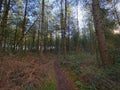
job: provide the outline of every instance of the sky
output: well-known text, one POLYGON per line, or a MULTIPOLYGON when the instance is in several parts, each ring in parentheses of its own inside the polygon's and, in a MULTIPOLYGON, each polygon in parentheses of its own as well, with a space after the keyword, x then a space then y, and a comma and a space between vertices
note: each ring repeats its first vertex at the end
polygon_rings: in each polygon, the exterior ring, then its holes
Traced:
POLYGON ((79 26, 81 29, 83 26, 83 21, 84 17, 83 19, 84 15, 84 12, 82 8, 81 9, 80 5, 78 5, 78 14, 79 26))
POLYGON ((119 3, 117 5, 118 11, 120 11, 120 0, 119 1, 119 3))

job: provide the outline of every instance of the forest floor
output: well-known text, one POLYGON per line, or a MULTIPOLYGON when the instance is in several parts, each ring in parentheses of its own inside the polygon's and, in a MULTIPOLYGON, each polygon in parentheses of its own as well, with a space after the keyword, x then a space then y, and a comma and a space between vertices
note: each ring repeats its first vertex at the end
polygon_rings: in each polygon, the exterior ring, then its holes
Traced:
POLYGON ((58 59, 57 57, 52 55, 48 56, 28 55, 22 56, 24 55, 11 55, 13 54, 9 55, 0 56, 0 90, 76 90, 72 84, 72 81, 68 79, 62 70, 61 70, 58 59))
POLYGON ((32 54, 24 55, 15 55, 11 54, 7 55, 1 55, 0 58, 0 90, 120 90, 119 85, 120 87, 120 65, 114 66, 111 68, 107 68, 106 71, 102 68, 98 66, 96 62, 94 61, 95 59, 93 56, 84 54, 77 55, 73 55, 67 56, 67 58, 66 59, 62 59, 62 57, 54 55, 42 55, 42 56, 31 53, 32 54))
POLYGON ((55 57, 54 63, 54 67, 55 73, 57 84, 57 90, 76 90, 75 86, 73 85, 72 80, 67 77, 67 75, 65 75, 65 73, 61 70, 58 59, 56 58, 55 57))

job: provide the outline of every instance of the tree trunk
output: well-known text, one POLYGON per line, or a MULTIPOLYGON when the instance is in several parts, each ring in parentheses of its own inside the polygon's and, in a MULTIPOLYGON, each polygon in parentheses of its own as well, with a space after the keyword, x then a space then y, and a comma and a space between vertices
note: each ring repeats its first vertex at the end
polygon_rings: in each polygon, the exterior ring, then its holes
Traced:
POLYGON ((78 8, 79 1, 77 0, 76 1, 77 9, 76 7, 77 11, 77 29, 78 37, 76 39, 76 50, 78 53, 79 49, 79 20, 78 16, 79 18, 78 14, 79 6, 78 8))
POLYGON ((40 48, 40 52, 42 55, 43 43, 43 36, 44 24, 44 7, 45 3, 44 0, 42 0, 42 14, 41 27, 41 37, 40 48))
POLYGON ((32 33, 32 51, 36 50, 35 49, 35 38, 36 32, 35 29, 32 33))
POLYGON ((44 29, 44 53, 47 53, 47 42, 48 30, 48 17, 46 17, 45 20, 45 25, 46 25, 44 29))
MULTIPOLYGON (((70 27, 69 25, 68 27, 68 46, 67 44, 68 48, 68 52, 70 55, 70 49, 71 45, 70 40, 70 27)), ((69 24, 69 22, 68 20, 68 26, 69 24)))
POLYGON ((5 33, 6 33, 5 29, 7 25, 7 22, 8 14, 10 7, 10 0, 7 2, 7 0, 5 0, 4 4, 4 8, 3 17, 2 18, 0 28, 1 26, 1 31, 0 35, 1 33, 0 37, 1 35, 0 40, 0 46, 2 49, 2 45, 4 39, 4 48, 5 50, 6 41, 6 37, 7 37, 5 33))
POLYGON ((61 7, 60 18, 60 23, 61 35, 62 39, 61 40, 61 51, 63 55, 63 10, 62 6, 63 0, 61 0, 60 5, 61 3, 61 7))
POLYGON ((66 57, 66 30, 67 22, 66 24, 67 18, 67 0, 65 0, 65 18, 63 23, 62 24, 64 23, 63 30, 63 56, 65 60, 66 57))
POLYGON ((15 51, 16 47, 16 42, 17 34, 18 26, 18 22, 17 22, 15 31, 14 36, 14 48, 13 48, 15 51))
POLYGON ((40 30, 39 30, 41 25, 40 24, 40 19, 39 21, 39 26, 37 39, 37 51, 39 54, 39 48, 40 36, 40 30))
POLYGON ((22 33, 21 44, 21 48, 19 49, 23 50, 24 42, 24 35, 26 27, 26 18, 27 12, 28 0, 26 0, 25 8, 23 21, 22 26, 22 33))
POLYGON ((104 65, 109 65, 110 63, 109 59, 108 61, 108 56, 107 49, 105 41, 104 31, 103 28, 104 30, 102 19, 100 15, 100 9, 99 0, 93 0, 92 6, 93 10, 92 13, 93 11, 93 16, 95 27, 97 37, 98 41, 98 44, 99 48, 102 61, 103 65, 106 66, 104 65))

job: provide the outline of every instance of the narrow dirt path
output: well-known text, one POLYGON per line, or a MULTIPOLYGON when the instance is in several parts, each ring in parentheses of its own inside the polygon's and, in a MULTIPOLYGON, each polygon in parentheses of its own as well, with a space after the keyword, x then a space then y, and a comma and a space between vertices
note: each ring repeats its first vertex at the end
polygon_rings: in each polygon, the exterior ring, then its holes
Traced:
POLYGON ((69 79, 68 81, 65 75, 60 69, 60 67, 58 63, 58 60, 55 60, 54 63, 54 67, 55 73, 57 84, 57 90, 74 90, 71 83, 69 81, 69 79))

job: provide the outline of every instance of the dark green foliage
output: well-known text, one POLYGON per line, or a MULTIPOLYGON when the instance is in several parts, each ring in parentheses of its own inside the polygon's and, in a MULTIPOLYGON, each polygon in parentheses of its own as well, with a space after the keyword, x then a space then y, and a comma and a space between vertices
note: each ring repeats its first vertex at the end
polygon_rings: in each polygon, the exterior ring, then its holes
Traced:
POLYGON ((75 84, 76 86, 83 90, 91 90, 89 85, 83 85, 81 81, 76 81, 75 84))
POLYGON ((119 34, 115 34, 113 37, 113 35, 109 37, 112 37, 107 39, 108 40, 107 45, 108 43, 108 49, 109 55, 112 60, 113 63, 119 62, 120 58, 120 50, 119 45, 120 47, 119 39, 120 41, 120 35, 119 34))
POLYGON ((120 64, 116 63, 115 65, 105 68, 105 71, 103 68, 99 68, 98 65, 93 64, 97 62, 95 59, 95 56, 88 53, 81 53, 79 54, 73 54, 69 56, 68 56, 66 60, 60 61, 64 63, 61 63, 61 64, 64 68, 68 68, 71 70, 69 70, 71 74, 70 73, 71 77, 75 77, 76 78, 75 85, 82 90, 119 90, 120 87, 119 86, 114 83, 116 83, 120 82, 120 64), (87 83, 82 83, 85 82, 87 83), (82 82, 81 80, 82 78, 82 82), (82 75, 84 76, 81 76, 82 75))
POLYGON ((107 67, 105 70, 105 71, 109 76, 110 74, 110 76, 114 82, 115 81, 120 82, 120 63, 117 63, 111 66, 112 67, 107 67))
POLYGON ((76 80, 75 85, 80 88, 82 85, 83 84, 79 81, 77 81, 76 80))

